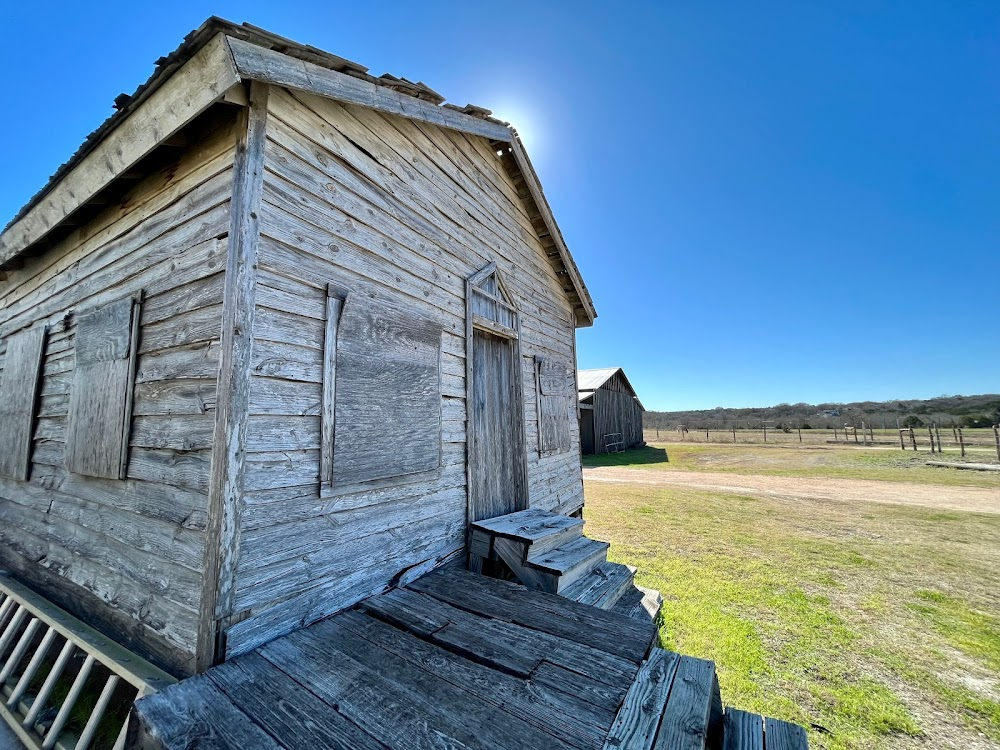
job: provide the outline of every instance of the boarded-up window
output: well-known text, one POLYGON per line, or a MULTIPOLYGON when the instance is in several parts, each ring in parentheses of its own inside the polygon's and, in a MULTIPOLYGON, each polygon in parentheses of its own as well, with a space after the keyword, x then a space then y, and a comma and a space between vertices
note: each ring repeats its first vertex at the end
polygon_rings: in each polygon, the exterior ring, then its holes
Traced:
POLYGON ((45 327, 36 327, 19 332, 8 339, 3 371, 0 377, 0 475, 24 481, 28 478, 38 389, 45 339, 45 327))
POLYGON ((136 341, 138 326, 138 303, 130 297, 80 315, 75 332, 75 365, 68 416, 66 455, 66 466, 72 472, 88 476, 118 479, 125 478, 128 448, 136 341))
POLYGON ((572 397, 569 391, 569 375, 571 371, 563 364, 536 356, 535 363, 538 416, 538 437, 539 453, 544 456, 570 451, 570 413, 572 405, 572 397))
POLYGON ((408 475, 439 468, 441 453, 441 398, 440 369, 441 325, 416 316, 403 307, 355 294, 343 297, 331 292, 328 305, 324 388, 322 474, 323 484, 341 487, 408 475))

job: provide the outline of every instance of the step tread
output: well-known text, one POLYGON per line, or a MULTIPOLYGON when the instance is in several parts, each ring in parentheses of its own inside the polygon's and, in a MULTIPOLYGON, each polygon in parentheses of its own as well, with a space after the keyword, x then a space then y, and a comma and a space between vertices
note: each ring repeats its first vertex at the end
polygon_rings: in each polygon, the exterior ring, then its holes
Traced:
POLYGON ((713 661, 682 655, 679 660, 675 677, 664 710, 654 746, 655 750, 704 750, 710 731, 715 683, 715 666, 713 661))
POLYGON ((763 719, 761 715, 727 707, 724 716, 724 739, 723 750, 764 750, 764 728, 763 719))
POLYGON ((628 590, 634 579, 635 568, 620 564, 605 561, 581 579, 565 589, 562 595, 580 603, 595 606, 606 610, 611 609, 628 590))
POLYGON ((662 597, 658 591, 634 585, 631 589, 627 589, 620 599, 611 607, 611 611, 645 622, 656 622, 663 601, 662 597))
POLYGON ((556 575, 564 575, 568 572, 576 570, 579 566, 588 564, 597 557, 605 555, 611 544, 586 537, 579 537, 555 549, 538 554, 528 554, 527 563, 534 567, 548 571, 556 575))
POLYGON ((497 535, 519 538, 530 544, 546 537, 576 529, 582 530, 584 523, 581 519, 536 509, 528 509, 498 517, 472 522, 472 527, 497 535))
POLYGON ((722 750, 808 750, 808 738, 804 728, 795 724, 726 706, 724 718, 724 739, 722 750))

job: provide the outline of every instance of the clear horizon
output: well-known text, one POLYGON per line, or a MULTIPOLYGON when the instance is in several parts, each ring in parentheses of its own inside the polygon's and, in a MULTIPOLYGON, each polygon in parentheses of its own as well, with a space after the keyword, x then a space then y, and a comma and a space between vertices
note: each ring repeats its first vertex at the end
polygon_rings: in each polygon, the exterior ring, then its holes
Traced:
POLYGON ((109 114, 114 98, 146 81, 156 60, 212 14, 250 23, 395 75, 425 82, 453 102, 484 105, 519 128, 561 228, 594 299, 600 318, 578 334, 580 368, 622 366, 650 410, 711 409, 720 403, 844 402, 992 392, 1000 379, 1000 335, 995 334, 1000 298, 1000 128, 1000 4, 849 0, 826 4, 775 2, 740 4, 514 2, 498 14, 493 6, 442 2, 355 4, 176 1, 168 9, 114 1, 101 4, 6 4, 0 14, 8 34, 0 65, 10 115, 0 125, 6 148, 0 156, 0 223, 6 223, 109 114))

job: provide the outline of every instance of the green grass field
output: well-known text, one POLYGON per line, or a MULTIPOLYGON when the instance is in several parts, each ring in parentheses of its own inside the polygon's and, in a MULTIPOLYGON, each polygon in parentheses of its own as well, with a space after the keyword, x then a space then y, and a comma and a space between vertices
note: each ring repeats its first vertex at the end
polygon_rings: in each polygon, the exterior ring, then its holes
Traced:
MULTIPOLYGON (((587 534, 612 542, 610 559, 639 567, 638 584, 660 590, 664 598, 661 636, 664 647, 717 661, 724 702, 807 725, 812 748, 865 750, 883 748, 1000 748, 1000 516, 888 504, 777 499, 637 484, 586 482, 587 534)), ((827 456, 817 463, 782 449, 671 445, 671 464, 656 463, 654 448, 586 461, 668 471, 673 467, 796 476, 822 476, 926 482, 931 479, 997 487, 1000 508, 1000 477, 898 464, 899 458, 876 451, 827 456)))

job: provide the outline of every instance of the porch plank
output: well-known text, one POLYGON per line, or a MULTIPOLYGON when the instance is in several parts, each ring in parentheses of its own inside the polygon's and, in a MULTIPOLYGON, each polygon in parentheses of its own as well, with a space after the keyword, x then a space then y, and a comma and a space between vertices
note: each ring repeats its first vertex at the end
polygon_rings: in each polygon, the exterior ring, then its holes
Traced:
POLYGON ((708 731, 713 698, 714 664, 710 661, 681 655, 654 748, 658 750, 704 750, 708 731))
POLYGON ((453 654, 392 625, 356 611, 350 611, 336 617, 333 623, 360 636, 375 646, 380 647, 408 661, 429 673, 483 699, 542 730, 581 749, 601 747, 605 732, 599 721, 590 720, 591 707, 576 696, 545 685, 532 678, 530 683, 453 654))
POLYGON ((765 750, 807 750, 808 746, 807 735, 804 728, 798 725, 772 718, 764 718, 764 744, 765 750))
POLYGON ((644 660, 653 642, 656 630, 652 623, 645 624, 624 616, 539 592, 529 591, 520 585, 450 569, 438 569, 411 583, 409 587, 463 609, 576 641, 624 658, 638 665, 644 660))
POLYGON ((633 750, 649 750, 656 738, 657 730, 673 684, 680 659, 678 654, 655 648, 649 659, 641 666, 636 679, 632 684, 608 735, 605 750, 617 748, 629 748, 633 750))
POLYGON ((205 676, 201 675, 184 680, 165 691, 152 694, 136 702, 133 711, 134 719, 129 726, 130 747, 148 747, 160 750, 185 750, 196 747, 212 748, 216 750, 244 750, 249 747, 258 750, 293 750, 269 735, 255 723, 250 716, 240 710, 205 676))
POLYGON ((336 750, 385 750, 386 746, 325 704, 322 700, 290 678, 286 673, 258 654, 251 653, 242 658, 222 664, 206 673, 216 687, 238 705, 249 712, 290 750, 311 750, 320 747, 336 750))

